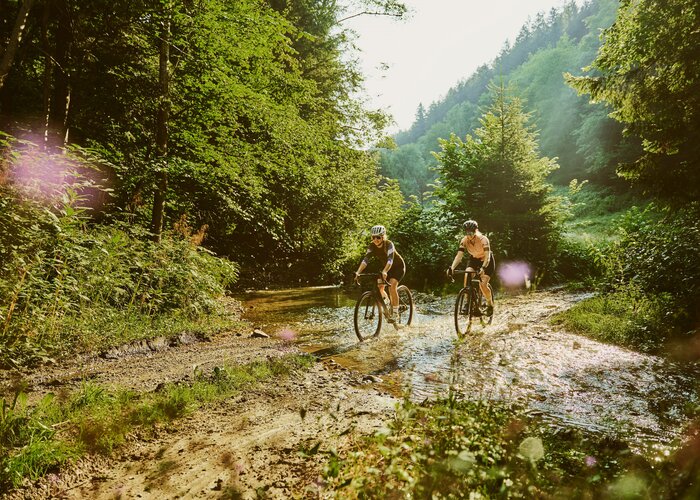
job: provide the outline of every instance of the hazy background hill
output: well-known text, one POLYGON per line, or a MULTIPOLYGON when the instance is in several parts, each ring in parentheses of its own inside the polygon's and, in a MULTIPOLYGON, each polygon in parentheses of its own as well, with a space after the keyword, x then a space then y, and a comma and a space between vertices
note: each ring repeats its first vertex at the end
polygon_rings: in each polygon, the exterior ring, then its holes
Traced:
POLYGON ((507 42, 499 55, 492 62, 485 64, 469 77, 453 86, 444 98, 425 107, 421 103, 416 112, 416 119, 410 128, 395 135, 397 150, 382 150, 381 167, 383 175, 398 179, 403 193, 416 196, 423 202, 425 192, 436 177, 432 169, 437 163, 431 152, 439 150, 438 139, 455 134, 462 138, 476 128, 488 96, 488 83, 513 83, 522 98, 535 126, 540 132, 541 153, 545 156, 558 158, 560 168, 553 173, 550 180, 556 184, 566 184, 573 178, 586 179, 595 184, 613 187, 621 184, 614 171, 618 163, 633 160, 639 153, 639 141, 623 138, 621 125, 607 116, 609 111, 604 104, 589 105, 588 96, 580 96, 564 82, 563 73, 581 74, 581 69, 592 62, 601 43, 600 32, 614 22, 619 3, 614 0, 592 0, 579 7, 575 2, 539 15, 525 23, 513 44, 507 42))

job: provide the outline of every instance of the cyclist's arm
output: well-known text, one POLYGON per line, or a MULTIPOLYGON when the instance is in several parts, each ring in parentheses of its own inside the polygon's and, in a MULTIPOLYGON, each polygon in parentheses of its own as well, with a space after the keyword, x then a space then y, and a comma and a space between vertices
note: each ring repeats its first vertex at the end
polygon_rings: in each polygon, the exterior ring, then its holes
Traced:
POLYGON ((462 259, 465 251, 464 247, 461 243, 460 246, 456 255, 450 267, 453 271, 458 266, 462 259))
POLYGON ((483 260, 482 269, 486 268, 490 262, 491 256, 491 252, 489 247, 488 246, 484 248, 485 255, 483 260))
POLYGON ((387 261, 382 271, 384 274, 388 272, 392 266, 393 262, 394 252, 394 246, 392 242, 388 242, 387 251, 387 261))
POLYGON ((371 253, 371 249, 368 248, 366 253, 358 268, 358 269, 355 274, 360 274, 367 267, 371 253))
POLYGON ((484 254, 482 269, 486 268, 490 262, 491 258, 490 243, 487 237, 483 236, 481 241, 483 246, 484 254))

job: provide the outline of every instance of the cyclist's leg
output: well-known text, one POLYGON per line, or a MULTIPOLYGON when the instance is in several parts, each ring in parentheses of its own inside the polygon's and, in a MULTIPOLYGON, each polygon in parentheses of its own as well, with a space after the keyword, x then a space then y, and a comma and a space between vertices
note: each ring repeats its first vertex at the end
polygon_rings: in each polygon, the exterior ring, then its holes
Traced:
POLYGON ((486 313, 490 317, 493 313, 494 302, 493 297, 493 292, 489 282, 495 270, 495 260, 493 257, 488 264, 481 275, 479 285, 482 293, 486 300, 487 306, 486 313))
POLYGON ((405 265, 399 265, 398 266, 396 262, 390 269, 387 275, 387 279, 390 285, 390 294, 391 304, 394 314, 398 307, 400 302, 397 290, 399 283, 405 274, 405 265))
POLYGON ((381 278, 377 280, 377 285, 380 295, 382 299, 386 300, 389 298, 385 290, 385 286, 381 278))
POLYGON ((484 273, 480 279, 480 288, 482 293, 486 299, 488 304, 493 305, 493 298, 491 288, 489 285, 490 277, 484 273))
POLYGON ((390 295, 392 308, 397 307, 399 303, 399 299, 397 291, 399 281, 395 278, 389 278, 390 288, 390 295))

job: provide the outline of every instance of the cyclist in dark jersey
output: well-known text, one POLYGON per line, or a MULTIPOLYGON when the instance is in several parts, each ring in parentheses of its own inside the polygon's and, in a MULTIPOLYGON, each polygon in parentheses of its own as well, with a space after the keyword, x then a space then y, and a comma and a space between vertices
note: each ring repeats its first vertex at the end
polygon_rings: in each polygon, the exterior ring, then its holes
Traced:
POLYGON ((386 238, 386 230, 384 226, 380 225, 376 225, 371 228, 372 241, 369 245, 366 253, 355 274, 356 278, 367 266, 371 257, 375 257, 383 267, 381 271, 383 280, 378 280, 378 286, 382 297, 386 298, 385 284, 382 281, 388 281, 390 286, 389 295, 390 297, 392 317, 395 317, 399 304, 399 299, 397 291, 398 285, 405 273, 405 263, 403 259, 395 249, 394 244, 386 238))

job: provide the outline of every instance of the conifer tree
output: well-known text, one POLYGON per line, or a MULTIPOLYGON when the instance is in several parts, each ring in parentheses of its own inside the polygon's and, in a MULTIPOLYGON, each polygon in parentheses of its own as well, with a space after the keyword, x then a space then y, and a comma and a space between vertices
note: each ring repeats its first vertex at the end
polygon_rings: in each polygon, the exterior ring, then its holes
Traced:
POLYGON ((538 152, 537 134, 528 123, 530 116, 523 111, 523 102, 501 83, 491 87, 492 104, 480 121, 481 127, 463 141, 454 135, 448 140, 440 140, 442 152, 434 154, 438 160, 439 184, 434 194, 443 201, 447 218, 456 225, 469 218, 476 219, 483 231, 489 234, 494 252, 507 260, 522 259, 539 266, 549 262, 557 240, 557 200, 550 196, 551 186, 546 180, 548 174, 557 168, 556 160, 540 156, 538 152))

